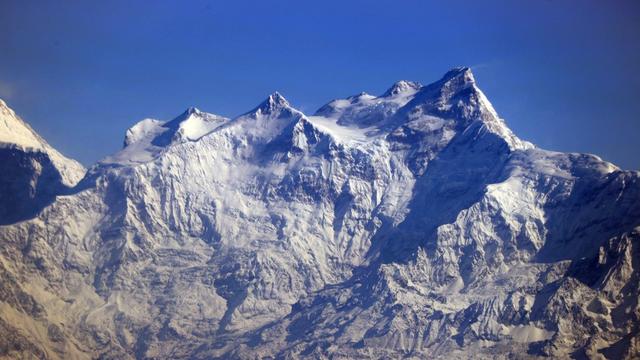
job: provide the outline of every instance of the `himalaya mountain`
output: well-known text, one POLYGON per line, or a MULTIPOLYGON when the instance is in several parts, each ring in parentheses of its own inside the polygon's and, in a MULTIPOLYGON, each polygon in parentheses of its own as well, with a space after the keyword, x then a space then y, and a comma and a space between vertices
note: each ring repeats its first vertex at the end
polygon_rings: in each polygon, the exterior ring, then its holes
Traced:
POLYGON ((429 86, 401 80, 380 96, 362 94, 329 102, 310 117, 293 107, 277 92, 243 115, 230 119, 190 108, 171 122, 144 119, 126 131, 123 149, 86 170, 56 151, 0 102, 0 356, 15 358, 155 358, 538 358, 637 358, 640 354, 640 172, 622 170, 592 155, 545 151, 513 134, 480 91, 469 68, 455 68, 429 86))

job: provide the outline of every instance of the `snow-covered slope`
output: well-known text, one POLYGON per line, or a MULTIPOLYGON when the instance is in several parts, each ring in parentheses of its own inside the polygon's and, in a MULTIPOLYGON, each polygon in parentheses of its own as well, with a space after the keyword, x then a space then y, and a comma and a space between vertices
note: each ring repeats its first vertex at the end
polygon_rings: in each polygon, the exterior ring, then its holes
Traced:
POLYGON ((63 193, 74 185, 83 177, 85 170, 78 162, 66 158, 53 148, 21 119, 0 98, 0 224, 6 224, 30 218, 34 216, 45 206, 54 200, 56 195, 63 193))
POLYGON ((8 107, 4 101, 0 98, 0 148, 5 149, 14 149, 26 153, 42 153, 48 157, 52 163, 60 172, 61 180, 63 184, 70 187, 74 185, 81 179, 84 174, 84 168, 77 162, 65 157, 52 147, 33 130, 30 126, 17 116, 13 110, 8 107))
MULTIPOLYGON (((556 153, 540 149, 514 135, 480 91, 469 68, 455 68, 430 86, 401 80, 379 97, 365 94, 334 100, 309 116, 292 107, 283 96, 275 92, 253 110, 231 120, 191 108, 172 121, 142 120, 126 132, 123 150, 94 165, 79 184, 27 219, 0 227, 0 278, 0 328, 5 335, 0 348, 7 356, 134 358, 277 358, 532 357, 536 356, 630 358, 638 355, 640 188, 638 172, 623 171, 593 155, 556 153)), ((30 129, 18 138, 33 144, 30 129)))

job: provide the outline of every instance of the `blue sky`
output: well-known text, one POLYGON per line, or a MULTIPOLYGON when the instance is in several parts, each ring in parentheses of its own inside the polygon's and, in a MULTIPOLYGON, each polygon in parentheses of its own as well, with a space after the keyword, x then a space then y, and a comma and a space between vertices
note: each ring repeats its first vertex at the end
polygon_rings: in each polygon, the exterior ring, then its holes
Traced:
POLYGON ((190 106, 222 115, 235 116, 253 107, 276 89, 295 106, 310 113, 333 98, 364 92, 380 94, 396 80, 405 79, 428 83, 436 80, 453 66, 471 66, 479 84, 502 117, 519 136, 546 149, 594 153, 627 169, 640 169, 640 40, 640 2, 636 1, 390 1, 168 1, 0 1, 0 96, 56 148, 88 165, 120 148, 126 128, 144 117, 171 119, 190 106))

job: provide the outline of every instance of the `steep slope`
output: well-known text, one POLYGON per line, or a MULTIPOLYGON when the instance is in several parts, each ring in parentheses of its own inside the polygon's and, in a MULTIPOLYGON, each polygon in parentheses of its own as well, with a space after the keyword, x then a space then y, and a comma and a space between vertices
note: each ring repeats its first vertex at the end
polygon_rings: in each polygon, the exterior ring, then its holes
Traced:
POLYGON ((53 201, 56 195, 61 194, 74 185, 81 179, 85 171, 83 167, 75 161, 66 158, 54 149, 39 136, 0 99, 0 225, 15 222, 33 217, 44 207, 53 201))
POLYGON ((632 357, 638 353, 638 238, 640 222, 640 186, 637 172, 622 171, 592 155, 554 153, 537 148, 513 135, 478 87, 469 68, 455 68, 430 86, 401 80, 380 96, 362 94, 330 102, 310 117, 295 109, 277 92, 249 112, 231 120, 191 108, 170 122, 146 119, 127 130, 123 149, 92 167, 77 186, 24 221, 0 227, 3 290, 0 305, 2 332, 15 334, 2 340, 5 354, 44 357, 162 358, 359 357, 435 356, 468 358, 472 353, 490 356, 632 357))

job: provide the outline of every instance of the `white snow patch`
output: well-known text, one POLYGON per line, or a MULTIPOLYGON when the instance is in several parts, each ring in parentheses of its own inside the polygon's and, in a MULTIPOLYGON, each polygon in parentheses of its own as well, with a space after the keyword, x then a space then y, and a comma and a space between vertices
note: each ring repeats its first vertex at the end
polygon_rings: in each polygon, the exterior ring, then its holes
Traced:
POLYGON ((326 132, 333 136, 337 140, 343 142, 367 142, 380 137, 375 135, 376 127, 371 127, 363 128, 343 126, 338 124, 336 118, 328 118, 320 116, 309 116, 308 119, 310 122, 321 130, 326 132))

